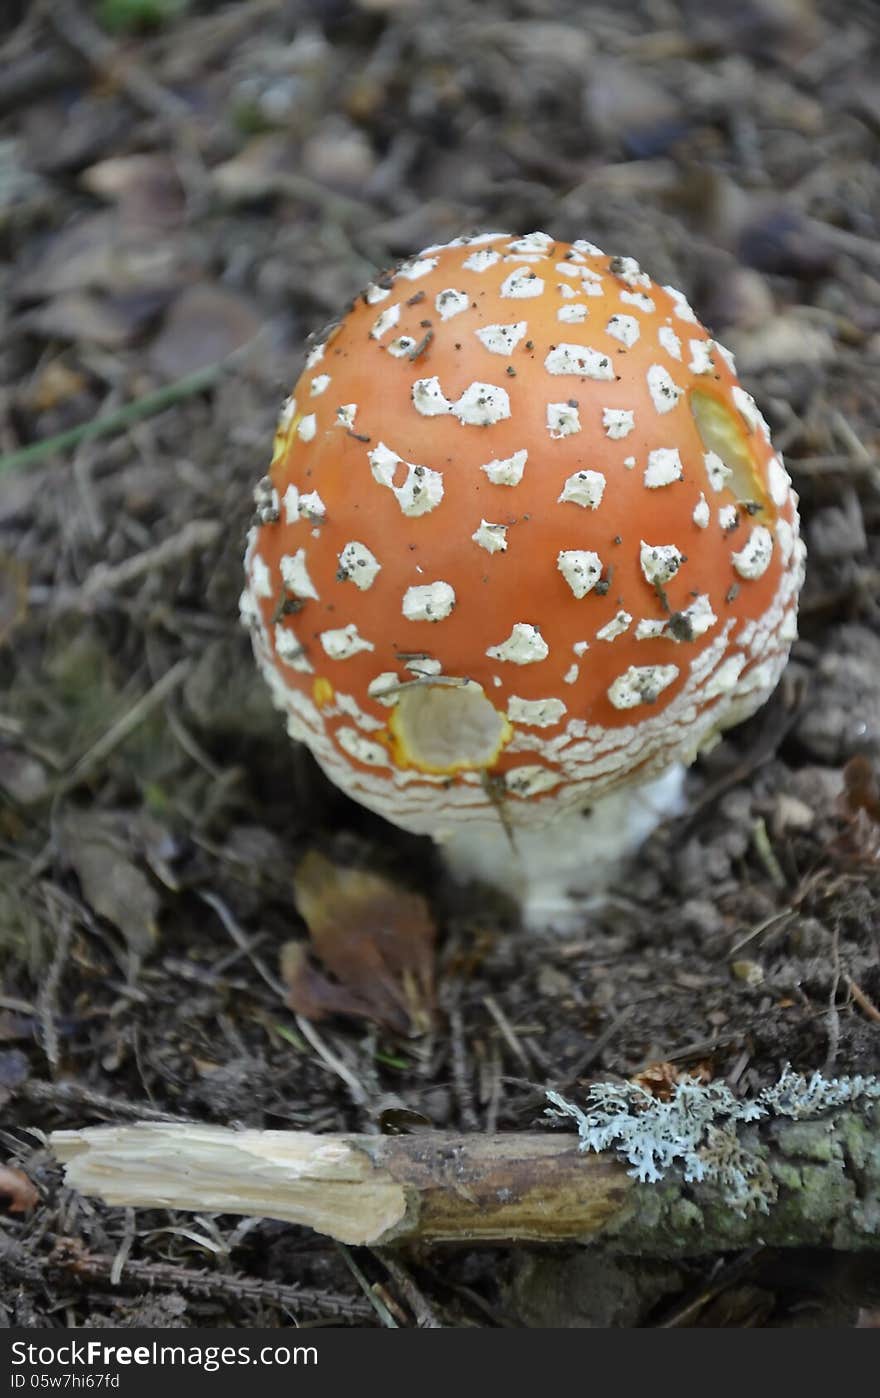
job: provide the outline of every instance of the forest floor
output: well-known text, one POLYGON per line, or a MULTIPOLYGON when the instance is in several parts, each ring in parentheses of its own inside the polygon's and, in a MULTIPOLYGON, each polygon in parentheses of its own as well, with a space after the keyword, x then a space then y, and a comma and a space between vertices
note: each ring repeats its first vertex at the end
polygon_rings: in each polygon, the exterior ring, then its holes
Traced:
MULTIPOLYGON (((0 1108, 4 1154, 37 1188, 39 1203, 0 1221, 0 1322, 29 1326, 380 1324, 338 1245, 282 1223, 106 1208, 66 1191, 40 1132, 150 1116, 320 1131, 436 1128, 511 1131, 540 1128, 547 1086, 578 1099, 593 1080, 696 1073, 751 1095, 792 1067, 832 1075, 880 1072, 880 728, 880 17, 873 3, 525 0, 248 0, 222 6, 153 0, 164 21, 147 33, 114 30, 145 3, 11 0, 0 23, 0 1108), (566 937, 527 937, 487 890, 447 888, 432 849, 347 802, 286 739, 237 618, 244 536, 279 406, 299 372, 305 341, 375 273, 416 248, 487 226, 583 238, 636 257, 657 281, 674 283, 733 351, 799 490, 809 556, 799 641, 774 699, 688 773, 688 813, 658 830, 602 908, 566 937), (280 950, 308 935, 294 903, 294 872, 310 850, 426 895, 437 935, 434 1027, 411 1037, 368 1017, 304 1022, 287 1006, 280 950), (116 426, 100 438, 76 430, 105 414, 116 426), (162 411, 141 414, 136 406, 160 391, 162 411)), ((599 1286, 591 1253, 502 1248, 356 1256, 404 1325, 415 1323, 411 1287, 443 1325, 851 1325, 880 1303, 877 1277, 860 1258, 803 1252, 619 1267, 599 1286)))

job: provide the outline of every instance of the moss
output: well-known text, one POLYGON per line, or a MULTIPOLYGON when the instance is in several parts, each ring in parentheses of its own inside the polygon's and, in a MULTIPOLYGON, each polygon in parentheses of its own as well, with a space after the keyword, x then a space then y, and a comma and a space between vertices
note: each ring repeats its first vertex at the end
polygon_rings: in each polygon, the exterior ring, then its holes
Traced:
POLYGON ((827 1163, 840 1158, 840 1147, 829 1124, 812 1122, 796 1122, 786 1127, 786 1131, 778 1133, 778 1150, 787 1157, 822 1163, 827 1163))
POLYGON ((772 1175, 780 1189, 794 1190, 800 1188, 800 1171, 793 1165, 778 1161, 772 1163, 770 1167, 772 1175))

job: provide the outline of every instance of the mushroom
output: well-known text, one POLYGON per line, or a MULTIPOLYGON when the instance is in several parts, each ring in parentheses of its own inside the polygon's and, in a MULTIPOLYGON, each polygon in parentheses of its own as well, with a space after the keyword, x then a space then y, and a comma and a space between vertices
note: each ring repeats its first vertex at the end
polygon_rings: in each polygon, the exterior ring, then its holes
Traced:
POLYGON ((680 798, 683 765, 765 702, 778 681, 794 637, 805 550, 798 536, 797 498, 760 410, 738 382, 732 357, 698 321, 681 291, 655 284, 631 257, 607 256, 589 242, 485 233, 428 248, 377 279, 311 348, 302 374, 280 417, 269 474, 258 484, 241 607, 259 666, 294 738, 307 744, 330 779, 351 796, 397 825, 443 842, 454 870, 485 875, 519 897, 530 924, 559 922, 680 798))

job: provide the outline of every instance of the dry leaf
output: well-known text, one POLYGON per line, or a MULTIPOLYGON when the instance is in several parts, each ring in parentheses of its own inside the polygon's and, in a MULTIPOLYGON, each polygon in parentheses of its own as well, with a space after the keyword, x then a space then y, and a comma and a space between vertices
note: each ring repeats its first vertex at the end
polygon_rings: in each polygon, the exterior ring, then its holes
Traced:
POLYGON ((29 160, 19 141, 11 139, 2 139, 0 143, 0 231, 5 232, 17 225, 26 227, 35 214, 52 208, 53 192, 43 179, 31 169, 29 160))
POLYGON ((406 1107, 391 1107, 382 1111, 379 1115, 378 1122, 382 1135, 408 1135, 426 1131, 433 1131, 435 1127, 431 1119, 422 1113, 406 1107))
POLYGON ((771 56, 782 63, 797 63, 821 41, 823 31, 822 22, 814 0, 741 0, 735 5, 706 5, 704 0, 685 0, 684 22, 692 43, 699 47, 706 45, 710 52, 718 48, 723 54, 732 53, 757 57, 765 64, 771 56))
POLYGON ((84 899, 98 915, 121 930, 130 951, 143 956, 153 950, 158 937, 157 921, 160 905, 158 893, 145 874, 131 861, 122 842, 114 838, 103 822, 89 818, 86 812, 77 812, 63 824, 61 838, 64 852, 80 883, 84 899))
POLYGON ((859 856, 880 863, 880 773, 870 758, 863 754, 858 754, 848 761, 843 770, 844 789, 837 802, 838 808, 847 820, 847 842, 859 856))
POLYGON ((367 1019, 374 1018, 373 1008, 367 998, 361 998, 337 982, 331 980, 314 965, 307 943, 290 940, 281 949, 280 967, 283 980, 289 988, 288 1003, 295 1012, 311 1020, 319 1020, 335 1014, 367 1019))
POLYGON ((62 406, 88 389, 88 380, 82 372, 72 367, 59 357, 48 360, 37 370, 31 388, 21 395, 21 401, 36 412, 46 412, 62 406))
POLYGON ((14 290, 16 299, 41 301, 49 297, 95 288, 121 295, 138 290, 163 289, 179 283, 183 274, 184 244, 172 237, 158 238, 155 229, 133 230, 124 226, 119 212, 114 209, 83 215, 73 220, 46 240, 35 260, 16 280, 14 290))
POLYGON ((200 284, 186 289, 173 304, 161 330, 150 350, 150 366, 165 378, 172 380, 183 377, 224 358, 253 339, 261 328, 261 318, 256 309, 242 296, 211 284, 200 284))
POLYGON ((0 554, 0 647, 9 638, 15 628, 25 617, 27 610, 27 572, 24 566, 13 558, 0 554))
POLYGON ((364 869, 338 866, 317 852, 310 852, 299 866, 294 880, 297 906, 309 929, 312 947, 329 977, 313 965, 303 944, 287 944, 281 969, 289 989, 288 1002, 295 1011, 312 1019, 335 1013, 370 1019, 399 1033, 413 1035, 428 1029, 433 1005, 435 928, 426 899, 364 869))
POLYGON ((15 1167, 0 1165, 0 1201, 4 1201, 8 1213, 24 1213, 35 1207, 39 1200, 38 1191, 25 1173, 15 1167))
POLYGON ((780 313, 751 329, 728 330, 725 340, 737 360, 740 371, 755 373, 767 368, 784 367, 790 364, 820 364, 832 360, 836 353, 834 341, 826 329, 813 325, 795 313, 780 313))
POLYGON ((123 224, 134 229, 177 227, 183 220, 185 209, 185 196, 174 164, 168 155, 159 153, 141 153, 108 158, 86 169, 81 176, 82 183, 92 193, 115 202, 119 209, 123 224))
POLYGON ((217 165, 211 173, 214 185, 222 201, 233 205, 262 199, 284 191, 286 177, 299 171, 299 158, 295 147, 286 135, 276 132, 255 136, 235 156, 217 165))
POLYGON ((22 318, 22 324, 32 331, 48 339, 91 343, 109 349, 120 349, 131 343, 141 328, 142 318, 139 314, 139 302, 127 302, 122 298, 111 298, 88 291, 73 291, 60 294, 22 318), (132 315, 127 309, 130 304, 136 313, 132 315))
POLYGON ((51 787, 46 768, 38 759, 25 752, 9 747, 0 746, 0 789, 7 793, 13 801, 21 805, 27 805, 44 800, 49 795, 51 787))
POLYGON ((325 119, 309 136, 303 144, 301 159, 303 171, 322 185, 356 194, 360 193, 376 168, 377 161, 371 144, 361 128, 334 114, 325 119))
POLYGON ((880 824, 880 774, 867 756, 861 754, 855 756, 848 761, 843 771, 844 790, 840 799, 841 809, 847 814, 855 816, 860 810, 876 823, 880 824))
MULTIPOLYGON (((651 1063, 631 1080, 661 1101, 669 1101, 673 1095, 676 1085, 681 1081, 682 1073, 675 1065, 666 1061, 651 1063)), ((688 1068, 686 1075, 702 1083, 707 1083, 712 1080, 713 1075, 709 1064, 702 1062, 688 1068)))
POLYGON ((591 129, 614 149, 621 144, 629 155, 648 160, 665 152, 686 130, 683 103, 654 80, 645 69, 618 62, 596 64, 585 89, 585 115, 591 129))

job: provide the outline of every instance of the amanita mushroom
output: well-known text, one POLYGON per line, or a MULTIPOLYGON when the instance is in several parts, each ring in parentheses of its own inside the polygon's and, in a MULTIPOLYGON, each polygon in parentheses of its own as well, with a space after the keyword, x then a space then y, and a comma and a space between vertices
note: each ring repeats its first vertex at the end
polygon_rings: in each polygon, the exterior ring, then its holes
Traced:
POLYGON ((314 346, 279 423, 270 471, 256 489, 257 517, 249 535, 242 609, 258 662, 293 737, 307 744, 328 776, 352 797, 401 827, 444 841, 454 865, 485 874, 521 898, 529 922, 551 922, 657 821, 656 805, 674 803, 682 769, 724 729, 753 713, 774 690, 794 637, 805 550, 798 536, 797 498, 756 403, 737 381, 732 355, 708 335, 679 290, 654 284, 631 257, 609 257, 588 242, 489 233, 429 248, 376 280, 314 346))

